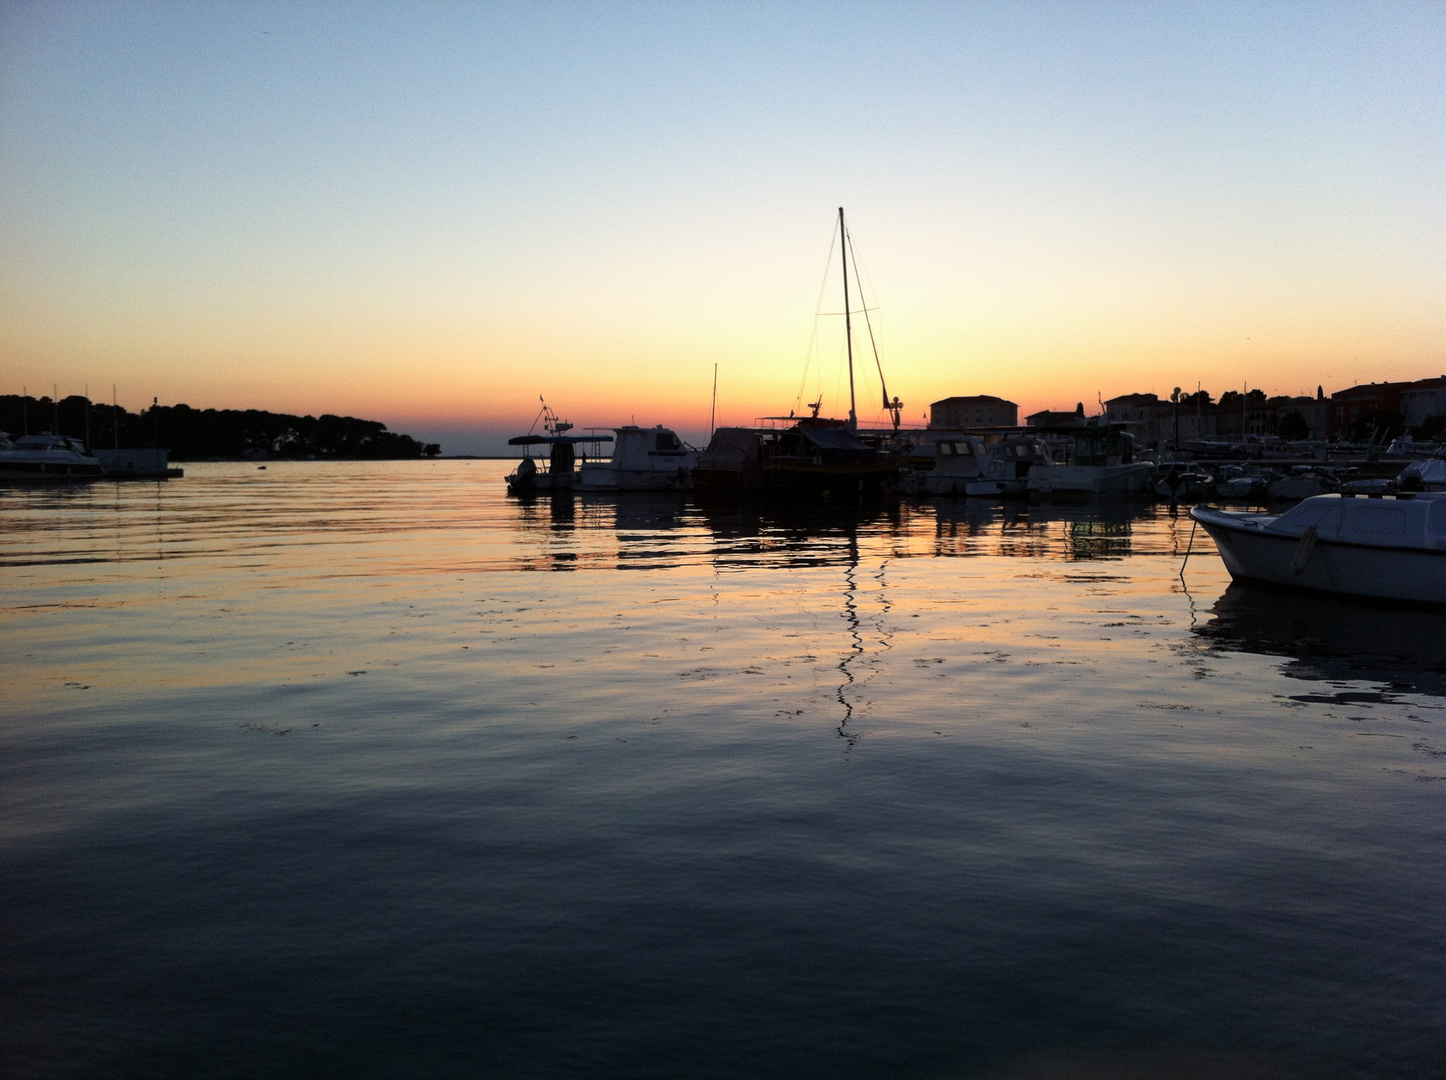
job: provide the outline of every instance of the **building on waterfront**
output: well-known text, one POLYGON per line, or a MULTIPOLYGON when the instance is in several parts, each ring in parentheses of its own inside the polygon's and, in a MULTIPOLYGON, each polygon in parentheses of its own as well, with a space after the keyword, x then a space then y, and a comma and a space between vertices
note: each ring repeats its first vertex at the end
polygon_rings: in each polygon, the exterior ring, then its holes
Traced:
POLYGON ((1076 409, 1072 412, 1049 410, 1042 410, 1026 417, 1026 425, 1030 427, 1048 427, 1081 426, 1086 423, 1083 403, 1078 403, 1076 409))
POLYGON ((1249 417, 1248 434, 1279 434, 1283 436, 1325 441, 1333 431, 1333 403, 1324 397, 1323 391, 1318 388, 1316 396, 1281 396, 1273 397, 1253 406, 1247 402, 1247 412, 1249 417), (1297 414, 1301 417, 1299 423, 1291 423, 1289 418, 1297 414), (1306 433, 1302 436, 1297 429, 1303 425, 1306 433))
POLYGON ((1128 425, 1136 438, 1142 445, 1157 445, 1161 443, 1182 444, 1215 437, 1217 430, 1215 409, 1194 395, 1184 395, 1179 402, 1160 400, 1154 393, 1136 393, 1118 396, 1103 402, 1110 423, 1128 425))
MULTIPOLYGON (((1104 402, 1105 413, 1111 424, 1126 425, 1142 445, 1155 445, 1161 440, 1161 417, 1173 415, 1174 403, 1160 401, 1155 393, 1130 393, 1112 398, 1104 402)), ((1172 427, 1169 434, 1164 436, 1167 440, 1173 437, 1172 427)))
POLYGON ((1446 376, 1421 380, 1407 385, 1401 392, 1398 410, 1403 416, 1407 427, 1417 428, 1433 417, 1446 416, 1446 376))
MULTIPOLYGON (((1446 376, 1413 381, 1360 384, 1327 396, 1320 386, 1315 394, 1267 396, 1263 390, 1227 391, 1214 403, 1206 391, 1182 395, 1178 404, 1153 393, 1132 393, 1116 396, 1102 403, 1109 423, 1126 425, 1142 445, 1155 446, 1221 439, 1227 441, 1276 437, 1324 441, 1341 436, 1363 418, 1390 427, 1418 428, 1434 417, 1446 423, 1446 376)), ((1028 416, 1025 423, 1032 427, 1056 427, 1088 423, 1081 404, 1074 413, 1046 410, 1028 416)))
POLYGON ((952 396, 931 403, 929 428, 1014 427, 1018 426, 1018 407, 1015 403, 990 395, 952 396))
POLYGON ((1361 384, 1333 393, 1331 397, 1333 429, 1337 431, 1343 431, 1365 417, 1387 413, 1402 413, 1402 393, 1418 385, 1410 382, 1384 382, 1377 383, 1361 384))

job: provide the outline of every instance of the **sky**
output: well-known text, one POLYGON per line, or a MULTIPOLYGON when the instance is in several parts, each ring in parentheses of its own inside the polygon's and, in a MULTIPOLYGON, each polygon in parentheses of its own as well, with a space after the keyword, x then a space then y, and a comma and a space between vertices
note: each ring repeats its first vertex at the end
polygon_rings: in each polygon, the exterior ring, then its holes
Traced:
MULTIPOLYGON (((825 415, 846 414, 848 395, 835 231, 844 206, 888 389, 917 423, 933 400, 956 394, 999 394, 1031 412, 1128 393, 1251 387, 1284 394, 1446 374, 1446 3, 664 3, 125 3, 6 0, 0 17, 0 392, 117 394, 127 408, 162 403, 365 416, 460 453, 492 452, 532 422, 540 396, 579 427, 661 423, 706 440, 716 368, 718 424, 787 412, 821 393, 825 415)), ((854 320, 861 422, 884 421, 866 326, 854 320)))

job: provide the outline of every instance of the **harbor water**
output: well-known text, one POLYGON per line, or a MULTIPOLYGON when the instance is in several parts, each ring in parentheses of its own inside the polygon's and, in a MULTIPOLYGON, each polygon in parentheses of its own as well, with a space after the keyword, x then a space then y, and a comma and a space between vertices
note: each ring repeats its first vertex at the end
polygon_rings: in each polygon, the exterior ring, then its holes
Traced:
POLYGON ((805 508, 650 495, 516 501, 503 495, 504 462, 188 464, 184 481, 0 490, 5 692, 0 698, 1 1060, 12 1077, 1108 1077, 1439 1077, 1446 1055, 1446 616, 1231 586, 1207 537, 1164 504, 1000 505, 951 500, 805 508))

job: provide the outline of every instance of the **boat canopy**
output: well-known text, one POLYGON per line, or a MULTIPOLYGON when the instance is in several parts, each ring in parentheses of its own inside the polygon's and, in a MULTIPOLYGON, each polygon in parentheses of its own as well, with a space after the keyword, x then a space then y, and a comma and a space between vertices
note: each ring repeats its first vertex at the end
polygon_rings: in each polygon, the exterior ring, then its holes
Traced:
POLYGON ((825 450, 856 453, 860 452, 872 453, 873 449, 861 440, 856 434, 844 427, 816 427, 800 425, 798 430, 807 440, 820 449, 825 450))
POLYGON ((544 444, 549 445, 603 442, 613 442, 613 435, 589 435, 581 436, 559 435, 525 435, 510 438, 507 445, 535 445, 544 444))
POLYGON ((700 456, 697 467, 702 470, 712 470, 736 472, 757 468, 759 463, 761 438, 756 430, 737 427, 721 427, 716 429, 707 447, 700 456))

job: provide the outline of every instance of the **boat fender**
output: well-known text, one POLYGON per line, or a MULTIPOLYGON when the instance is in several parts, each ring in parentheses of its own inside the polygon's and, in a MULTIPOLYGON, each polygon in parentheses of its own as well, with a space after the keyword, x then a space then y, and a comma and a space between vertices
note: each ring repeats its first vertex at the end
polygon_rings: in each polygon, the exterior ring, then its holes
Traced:
POLYGON ((1306 528, 1298 543, 1290 565, 1291 572, 1298 575, 1304 571, 1309 561, 1317 539, 1318 534, 1316 525, 1312 524, 1306 528))

